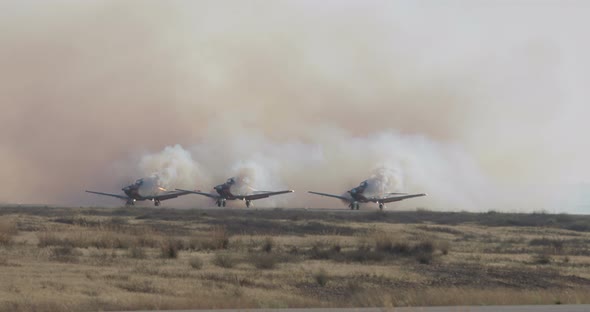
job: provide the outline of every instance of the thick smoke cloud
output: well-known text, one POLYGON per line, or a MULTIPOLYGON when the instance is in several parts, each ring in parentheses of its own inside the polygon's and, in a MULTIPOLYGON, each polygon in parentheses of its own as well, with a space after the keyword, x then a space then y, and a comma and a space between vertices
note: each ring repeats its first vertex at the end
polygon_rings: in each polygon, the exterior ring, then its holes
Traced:
MULTIPOLYGON (((246 3, 211 1, 143 1, 140 5, 132 1, 54 1, 50 3, 10 1, 0 3, 0 104, 0 175, 5 182, 0 192, 0 202, 72 205, 118 204, 111 199, 94 197, 82 192, 86 188, 115 192, 138 177, 158 174, 171 187, 186 187, 207 190, 231 176, 246 175, 252 187, 261 190, 293 188, 297 193, 257 202, 256 206, 298 206, 341 207, 339 202, 303 194, 308 190, 340 193, 369 178, 377 191, 426 192, 430 197, 403 202, 394 207, 457 210, 540 210, 589 212, 580 202, 587 202, 590 148, 583 137, 588 133, 590 46, 586 38, 590 8, 584 1, 534 3, 482 1, 415 2, 361 1, 255 1, 246 3)), ((188 196, 169 205, 205 205, 210 203, 196 196, 188 196)))

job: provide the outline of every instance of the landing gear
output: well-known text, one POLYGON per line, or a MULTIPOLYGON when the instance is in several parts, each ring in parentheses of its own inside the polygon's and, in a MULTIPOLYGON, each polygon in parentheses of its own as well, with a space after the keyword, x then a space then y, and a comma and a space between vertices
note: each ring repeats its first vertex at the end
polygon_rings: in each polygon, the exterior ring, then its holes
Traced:
POLYGON ((383 210, 385 206, 384 205, 383 203, 379 203, 379 209, 382 210, 383 210))
POLYGON ((129 199, 127 200, 125 205, 128 206, 134 206, 136 200, 134 199, 129 199))
POLYGON ((350 209, 353 210, 359 210, 360 206, 361 205, 357 202, 351 202, 349 205, 350 209))
POLYGON ((250 200, 246 200, 246 207, 249 208, 252 204, 250 200))
POLYGON ((160 206, 160 200, 154 200, 154 205, 156 206, 160 206))
POLYGON ((225 199, 218 199, 216 202, 217 206, 220 207, 224 207, 226 206, 226 202, 225 199))

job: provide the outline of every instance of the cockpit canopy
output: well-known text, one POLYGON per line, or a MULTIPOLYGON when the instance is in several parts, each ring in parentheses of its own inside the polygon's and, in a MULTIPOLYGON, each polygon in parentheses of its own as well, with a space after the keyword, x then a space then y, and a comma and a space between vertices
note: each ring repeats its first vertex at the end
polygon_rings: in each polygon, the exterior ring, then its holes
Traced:
POLYGON ((229 178, 226 183, 229 184, 234 184, 235 182, 234 178, 229 178))
POLYGON ((139 186, 143 184, 143 178, 139 179, 137 179, 134 184, 137 186, 139 186))
POLYGON ((368 186, 368 182, 366 180, 362 182, 361 182, 359 186, 364 188, 368 186))

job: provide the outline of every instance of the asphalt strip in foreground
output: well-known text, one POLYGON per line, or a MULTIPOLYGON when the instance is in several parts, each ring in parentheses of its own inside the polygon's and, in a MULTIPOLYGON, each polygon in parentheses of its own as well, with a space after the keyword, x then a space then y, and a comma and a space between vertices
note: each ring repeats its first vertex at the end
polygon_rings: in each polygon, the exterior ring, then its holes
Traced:
MULTIPOLYGON (((236 312, 240 311, 263 312, 380 312, 384 311, 399 312, 590 312, 590 305, 518 305, 516 306, 457 306, 435 307, 410 307, 388 308, 320 308, 298 309, 224 309, 214 310, 210 309, 206 310, 158 310, 162 312, 236 312)), ((145 311, 134 311, 137 312, 152 312, 155 310, 145 311)))

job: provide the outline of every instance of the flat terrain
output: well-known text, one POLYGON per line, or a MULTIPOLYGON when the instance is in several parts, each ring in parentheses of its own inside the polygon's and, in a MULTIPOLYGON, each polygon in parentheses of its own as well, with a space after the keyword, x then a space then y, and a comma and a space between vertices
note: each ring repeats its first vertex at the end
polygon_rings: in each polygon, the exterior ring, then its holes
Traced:
POLYGON ((522 214, 413 211, 403 212, 260 209, 194 209, 190 210, 142 208, 109 209, 90 208, 0 207, 0 311, 49 311, 243 308, 372 307, 471 305, 572 304, 590 303, 590 216, 535 214, 522 214))

